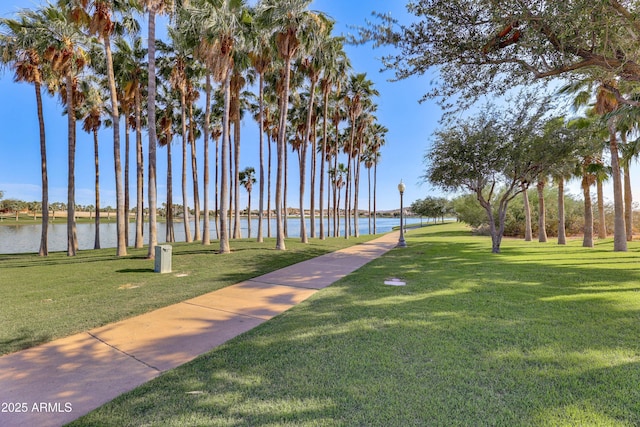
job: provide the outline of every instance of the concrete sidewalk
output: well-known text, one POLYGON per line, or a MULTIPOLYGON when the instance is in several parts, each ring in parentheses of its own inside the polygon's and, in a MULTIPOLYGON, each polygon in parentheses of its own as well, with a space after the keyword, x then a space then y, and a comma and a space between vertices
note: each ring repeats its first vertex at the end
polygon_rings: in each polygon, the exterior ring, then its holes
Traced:
POLYGON ((59 426, 74 420, 118 396, 156 377, 161 373, 185 363, 283 312, 395 247, 399 234, 394 232, 368 242, 331 253, 189 300, 142 315, 15 353, 0 358, 0 427, 24 426, 59 426))

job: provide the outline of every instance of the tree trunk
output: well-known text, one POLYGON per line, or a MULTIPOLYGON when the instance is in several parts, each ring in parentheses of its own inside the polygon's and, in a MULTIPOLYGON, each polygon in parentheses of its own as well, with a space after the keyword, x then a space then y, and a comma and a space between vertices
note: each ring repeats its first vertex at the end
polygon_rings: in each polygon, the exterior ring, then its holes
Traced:
POLYGON ((48 256, 48 236, 49 214, 48 189, 47 155, 46 148, 46 139, 42 100, 41 93, 41 85, 36 80, 35 87, 37 106, 37 111, 39 127, 41 166, 42 196, 42 216, 41 235, 39 251, 39 256, 48 256))
POLYGON ((136 204, 136 227, 135 248, 143 248, 144 244, 143 234, 144 224, 144 195, 143 191, 144 185, 144 161, 142 143, 142 127, 141 94, 139 89, 136 89, 135 96, 135 115, 136 137, 136 187, 137 191, 136 204))
POLYGON ((124 170, 124 202, 125 225, 124 229, 125 239, 125 246, 129 247, 129 226, 130 204, 129 178, 130 164, 130 136, 128 123, 127 123, 129 114, 126 108, 123 111, 125 135, 125 140, 124 161, 125 165, 124 170))
POLYGON ((248 231, 247 238, 251 239, 251 193, 252 192, 248 191, 248 200, 247 217, 248 231))
POLYGON ((216 235, 219 240, 220 238, 220 222, 219 224, 220 216, 220 198, 219 177, 219 173, 220 141, 217 137, 215 147, 215 176, 214 185, 215 189, 214 212, 214 217, 216 228, 216 235))
MULTIPOLYGON (((319 229, 319 236, 320 240, 325 240, 324 217, 324 203, 325 181, 325 169, 327 148, 328 126, 328 103, 329 89, 323 91, 323 133, 320 159, 320 172, 319 195, 319 216, 320 220, 319 229)), ((329 207, 327 202, 327 218, 328 220, 328 209, 329 207)), ((329 226, 327 221, 327 233, 329 232, 328 228, 329 226)))
MULTIPOLYGON (((306 228, 304 201, 304 196, 306 181, 306 163, 307 151, 311 133, 311 128, 313 109, 315 98, 315 91, 317 79, 311 78, 311 82, 309 100, 307 108, 307 116, 302 141, 299 151, 300 155, 300 172, 299 195, 300 217, 300 238, 302 243, 308 243, 308 238, 306 228)), ((312 157, 316 154, 312 152, 312 157)))
POLYGON ((356 238, 360 236, 359 225, 359 184, 361 168, 361 143, 360 141, 357 153, 354 166, 354 178, 353 201, 353 208, 354 228, 353 233, 356 238))
POLYGON ((95 176, 95 206, 96 210, 94 244, 94 249, 100 249, 101 246, 100 241, 100 217, 99 213, 100 205, 100 191, 99 168, 99 155, 98 132, 95 128, 93 133, 94 141, 94 154, 95 176))
MULTIPOLYGON (((234 180, 234 218, 233 239, 241 239, 240 208, 240 187, 241 187, 239 178, 240 170, 240 148, 241 140, 240 141, 241 130, 240 109, 239 104, 240 102, 238 98, 237 103, 237 109, 235 113, 234 126, 234 174, 233 172, 234 180)), ((238 92, 237 96, 240 96, 238 92)))
POLYGON ((186 121, 186 99, 184 89, 181 93, 181 111, 182 133, 182 190, 183 212, 183 224, 185 235, 185 242, 192 242, 192 238, 190 226, 190 216, 188 204, 187 181, 187 138, 188 140, 186 121))
POLYGON ((148 258, 151 259, 155 258, 155 247, 157 244, 157 206, 156 170, 156 113, 155 109, 156 87, 155 56, 155 10, 153 6, 149 8, 148 35, 148 101, 147 105, 148 123, 148 156, 149 160, 148 165, 148 182, 149 236, 149 245, 148 258))
POLYGON ((110 42, 110 38, 107 35, 104 40, 108 78, 110 90, 111 106, 112 111, 114 154, 114 163, 116 187, 116 197, 117 213, 116 217, 117 225, 117 247, 116 252, 117 256, 123 256, 127 255, 126 227, 128 227, 128 212, 125 212, 124 196, 124 192, 122 180, 122 172, 120 146, 120 127, 119 122, 120 116, 118 108, 118 101, 110 42))
POLYGON ((283 185, 284 161, 286 146, 286 132, 290 77, 291 58, 288 57, 285 62, 285 78, 283 94, 280 100, 280 111, 277 148, 277 164, 276 187, 275 201, 276 207, 276 250, 286 250, 285 237, 283 219, 283 193, 282 189, 283 185))
POLYGON ((622 183, 620 171, 618 146, 614 125, 611 125, 610 134, 610 143, 611 163, 614 193, 614 251, 627 251, 626 232, 624 213, 622 183))
POLYGON ((377 234, 376 222, 377 216, 376 196, 377 192, 377 160, 374 164, 374 177, 373 198, 373 231, 374 235, 377 234))
POLYGON ((525 221, 524 240, 528 242, 532 241, 532 228, 531 211, 528 194, 528 192, 525 188, 522 193, 523 193, 523 200, 525 217, 525 221))
POLYGON ((607 239, 606 221, 604 205, 603 184, 602 180, 598 179, 596 184, 597 188, 597 200, 599 220, 598 223, 598 239, 607 239))
POLYGON ((372 218, 371 213, 372 215, 371 202, 371 167, 367 168, 367 178, 368 198, 367 196, 368 204, 368 234, 372 234, 372 218))
POLYGON ((588 182, 587 174, 584 174, 582 180, 582 186, 584 201, 584 228, 583 247, 588 247, 590 248, 594 247, 593 234, 593 216, 592 203, 590 191, 590 186, 588 182))
POLYGON ((267 157, 268 155, 267 164, 268 162, 267 169, 267 237, 271 238, 272 233, 271 228, 271 191, 272 169, 272 150, 271 137, 267 134, 267 157))
POLYGON ((201 240, 200 217, 199 187, 197 161, 195 133, 193 127, 194 127, 193 110, 193 103, 189 103, 189 124, 190 128, 189 137, 189 142, 191 150, 191 163, 193 186, 194 221, 194 240, 196 241, 201 240))
POLYGON ((171 146, 173 135, 167 135, 167 173, 166 186, 167 190, 166 201, 167 208, 166 217, 166 242, 175 242, 175 238, 173 202, 173 189, 172 166, 172 153, 171 146))
POLYGON ((265 178, 264 169, 264 77, 261 72, 259 75, 259 152, 259 178, 260 182, 259 187, 259 200, 258 219, 257 242, 261 243, 263 242, 264 200, 264 191, 265 187, 264 176, 265 178))
POLYGON ((558 245, 565 245, 566 243, 565 211, 564 184, 564 178, 560 177, 558 179, 558 245))
POLYGON ((230 104, 230 89, 231 71, 228 69, 224 82, 224 103, 223 114, 221 158, 222 158, 221 173, 220 229, 219 241, 220 245, 219 253, 224 254, 230 252, 229 241, 229 237, 227 227, 227 219, 229 198, 228 177, 228 170, 229 166, 228 159, 228 154, 230 150, 229 124, 230 104))
MULTIPOLYGON (((75 159, 76 143, 75 120, 75 114, 71 113, 66 115, 68 116, 68 176, 67 221, 67 256, 75 256, 77 251, 77 243, 75 217, 75 159)), ((67 93, 67 108, 69 112, 75 112, 75 107, 73 101, 73 77, 68 73, 66 77, 67 93)))
POLYGON ((632 194, 630 172, 630 168, 628 164, 624 169, 624 197, 625 213, 626 241, 633 241, 633 215, 632 194))
POLYGON ((205 106, 204 129, 204 189, 203 187, 204 195, 203 205, 204 215, 203 226, 202 245, 210 245, 209 207, 209 150, 210 128, 211 100, 211 76, 209 72, 207 72, 206 79, 206 86, 205 91, 206 97, 205 106))
POLYGON ((544 189, 546 182, 542 179, 537 182, 538 202, 539 211, 538 220, 538 236, 539 242, 547 242, 546 223, 546 209, 544 199, 544 189))

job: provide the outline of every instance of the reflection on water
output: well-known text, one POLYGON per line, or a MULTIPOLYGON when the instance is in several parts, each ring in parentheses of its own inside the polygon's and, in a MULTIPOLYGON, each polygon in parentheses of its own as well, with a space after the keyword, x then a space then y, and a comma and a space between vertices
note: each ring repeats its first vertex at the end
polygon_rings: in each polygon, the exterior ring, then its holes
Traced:
MULTIPOLYGON (((39 223, 32 225, 0 225, 0 253, 22 253, 39 252, 41 228, 39 223)), ((49 224, 48 241, 49 251, 66 251, 67 234, 66 221, 49 224)), ((94 249, 95 224, 91 223, 77 224, 77 231, 79 250, 94 249)), ((116 224, 112 223, 100 224, 100 242, 102 248, 116 247, 116 224)), ((395 226, 399 226, 399 218, 377 218, 376 223, 376 232, 381 233, 388 232, 395 226)), ((288 222, 288 233, 290 237, 299 237, 300 218, 290 218, 288 222)), ((182 223, 174 223, 176 242, 184 241, 184 227, 182 223)), ((369 223, 368 218, 359 218, 359 229, 361 234, 369 234, 369 223)), ((164 223, 158 223, 158 243, 164 243, 166 232, 164 223)), ((133 245, 135 238, 135 224, 131 223, 129 227, 129 234, 130 244, 133 245)), ((215 222, 211 221, 210 226, 210 235, 212 240, 217 238, 215 226, 215 222)), ((247 237, 247 221, 242 219, 241 224, 242 237, 247 237)), ((258 225, 258 220, 254 219, 251 226, 252 237, 256 236, 258 225)), ((413 218, 407 218, 406 223, 419 223, 421 219, 413 218)), ((344 236, 344 221, 340 220, 340 234, 344 236)), ((276 229, 275 220, 271 220, 273 237, 276 229)), ((264 224, 263 236, 267 237, 267 228, 264 224)), ((319 229, 319 221, 316 221, 316 233, 319 229)), ((307 233, 309 233, 309 220, 307 220, 307 233)), ((194 229, 193 222, 191 228, 192 236, 194 229)), ((144 233, 148 234, 148 228, 145 228, 144 233)), ((149 241, 145 239, 145 245, 149 241)))

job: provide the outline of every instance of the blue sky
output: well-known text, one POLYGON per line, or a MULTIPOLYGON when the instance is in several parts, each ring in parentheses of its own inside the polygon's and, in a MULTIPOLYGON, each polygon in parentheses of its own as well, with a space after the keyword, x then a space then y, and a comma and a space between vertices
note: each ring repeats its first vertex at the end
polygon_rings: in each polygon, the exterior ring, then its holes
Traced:
MULTIPOLYGON (((430 195, 429 185, 419 183, 424 167, 422 158, 427 146, 429 137, 436 125, 441 113, 435 103, 418 104, 418 99, 426 92, 430 78, 424 77, 398 82, 388 82, 394 75, 390 72, 379 73, 383 51, 366 46, 346 46, 355 72, 366 72, 379 92, 377 115, 380 123, 389 128, 386 145, 382 148, 382 160, 378 168, 378 209, 395 209, 399 202, 397 186, 401 179, 406 183, 405 203, 430 195)), ((4 70, 0 76, 0 91, 4 102, 0 103, 0 144, 2 148, 0 160, 0 190, 4 191, 4 197, 29 201, 40 200, 40 157, 34 88, 26 83, 14 83, 12 70, 4 70)), ((58 99, 44 94, 44 107, 48 155, 50 201, 66 202, 67 162, 67 139, 66 120, 58 99)), ((311 9, 325 12, 337 21, 336 34, 354 32, 348 26, 363 25, 373 11, 388 12, 401 19, 409 19, 403 2, 382 0, 350 1, 334 0, 314 0, 311 9)), ((94 204, 93 139, 79 127, 76 160, 76 202, 83 205, 94 204)), ((108 129, 100 131, 100 169, 102 206, 115 206, 115 193, 112 132, 108 129)), ((252 119, 244 118, 243 125, 241 167, 253 166, 258 170, 258 127, 252 119)), ((10 0, 0 4, 0 17, 12 17, 19 8, 31 7, 41 2, 32 0, 10 0)), ((166 161, 165 150, 158 149, 158 203, 165 201, 166 161)), ((297 168, 290 168, 289 206, 297 206, 297 168)), ((174 200, 180 200, 180 163, 174 159, 174 200)), ((362 175, 360 206, 366 207, 366 175, 362 175)), ((132 198, 135 198, 135 167, 131 168, 132 198)), ((179 141, 174 141, 174 152, 179 150, 179 141)), ((202 183, 202 159, 198 166, 202 183)), ((245 204, 246 196, 243 190, 241 203, 245 204)), ((197 148, 202 154, 202 145, 197 148)))

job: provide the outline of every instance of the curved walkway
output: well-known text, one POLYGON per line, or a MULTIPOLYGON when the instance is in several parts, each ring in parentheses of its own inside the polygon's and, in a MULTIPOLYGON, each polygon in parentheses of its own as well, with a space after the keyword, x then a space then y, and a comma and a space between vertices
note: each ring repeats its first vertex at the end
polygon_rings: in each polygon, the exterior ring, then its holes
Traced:
POLYGON ((22 351, 0 357, 0 427, 28 426, 59 426, 74 420, 120 395, 206 352, 276 316, 395 247, 398 240, 398 232, 392 232, 366 243, 347 248, 309 260, 171 306, 22 351))

